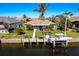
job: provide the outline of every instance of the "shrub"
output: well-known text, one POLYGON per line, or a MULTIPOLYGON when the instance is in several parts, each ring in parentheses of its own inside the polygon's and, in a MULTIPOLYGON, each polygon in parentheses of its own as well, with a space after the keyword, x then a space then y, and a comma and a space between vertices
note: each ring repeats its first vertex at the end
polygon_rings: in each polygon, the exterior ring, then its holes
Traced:
POLYGON ((26 26, 27 30, 33 30, 32 26, 30 25, 28 25, 26 26))
POLYGON ((14 32, 14 28, 11 28, 8 30, 9 32, 10 33, 14 32))
POLYGON ((25 33, 24 28, 16 28, 15 31, 18 35, 26 34, 25 33))

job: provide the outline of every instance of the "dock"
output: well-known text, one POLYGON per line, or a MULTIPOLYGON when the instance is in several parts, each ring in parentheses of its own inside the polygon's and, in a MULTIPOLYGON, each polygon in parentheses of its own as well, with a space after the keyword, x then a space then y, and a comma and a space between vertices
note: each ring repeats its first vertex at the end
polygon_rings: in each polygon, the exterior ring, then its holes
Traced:
MULTIPOLYGON (((25 43, 29 43, 31 46, 34 42, 36 45, 39 45, 39 43, 43 43, 45 46, 48 41, 47 39, 37 39, 39 38, 35 39, 29 38, 31 39, 25 38, 27 39, 0 39, 0 43, 2 44, 7 43, 22 43, 24 47, 25 43)), ((54 48, 56 46, 55 43, 59 43, 62 42, 62 45, 68 47, 66 46, 68 46, 68 43, 73 43, 77 42, 78 43, 79 42, 79 38, 73 38, 73 39, 65 41, 52 41, 52 44, 54 48), (64 45, 64 44, 65 44, 66 45, 64 45)))
POLYGON ((60 46, 62 46, 67 47, 68 45, 69 40, 73 40, 72 39, 71 37, 56 37, 52 38, 49 38, 48 41, 49 42, 54 45, 52 46, 54 47, 59 45, 60 46))
POLYGON ((23 43, 23 45, 26 43, 30 43, 28 44, 32 45, 32 43, 36 43, 38 45, 40 45, 38 44, 42 42, 45 46, 47 41, 46 39, 35 39, 29 38, 31 39, 25 38, 27 39, 0 39, 1 43, 23 43))

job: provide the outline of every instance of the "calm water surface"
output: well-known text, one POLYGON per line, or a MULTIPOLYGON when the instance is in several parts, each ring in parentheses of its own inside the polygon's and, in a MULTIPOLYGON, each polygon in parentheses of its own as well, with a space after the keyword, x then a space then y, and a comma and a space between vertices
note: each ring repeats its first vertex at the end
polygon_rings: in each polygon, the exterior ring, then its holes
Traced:
POLYGON ((33 45, 31 46, 26 44, 23 48, 22 44, 2 44, 0 48, 0 56, 78 56, 79 54, 79 46, 75 47, 58 47, 52 48, 51 46, 47 45, 46 46, 42 45, 36 46, 38 45, 33 45))

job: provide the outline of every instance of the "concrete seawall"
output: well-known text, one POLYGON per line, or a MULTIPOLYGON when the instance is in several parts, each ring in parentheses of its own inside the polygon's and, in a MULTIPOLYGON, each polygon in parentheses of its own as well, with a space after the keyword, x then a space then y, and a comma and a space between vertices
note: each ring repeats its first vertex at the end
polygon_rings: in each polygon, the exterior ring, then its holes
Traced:
POLYGON ((1 39, 1 43, 21 43, 21 40, 19 39, 1 39))
POLYGON ((47 42, 47 40, 39 39, 31 39, 25 38, 27 39, 0 39, 1 43, 17 43, 30 42, 47 42))
MULTIPOLYGON (((31 39, 25 38, 27 39, 0 39, 1 43, 17 43, 30 42, 47 42, 47 39, 31 39)), ((67 41, 70 42, 79 42, 79 38, 74 38, 70 40, 67 41)))

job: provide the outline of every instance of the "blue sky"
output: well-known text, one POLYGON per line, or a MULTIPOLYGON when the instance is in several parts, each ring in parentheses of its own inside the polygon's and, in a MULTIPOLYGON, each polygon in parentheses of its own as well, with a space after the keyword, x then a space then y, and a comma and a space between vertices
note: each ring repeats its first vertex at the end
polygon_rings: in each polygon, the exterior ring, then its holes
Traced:
MULTIPOLYGON (((40 16, 39 15, 39 13, 37 12, 33 12, 33 9, 36 9, 38 4, 36 3, 0 3, 0 16, 5 16, 18 17, 22 17, 23 14, 25 14, 29 17, 33 17, 32 18, 40 16)), ((45 17, 48 17, 54 15, 61 14, 65 12, 71 12, 75 15, 73 16, 79 16, 79 11, 77 11, 77 8, 79 8, 79 3, 48 3, 49 6, 45 13, 45 17)))

